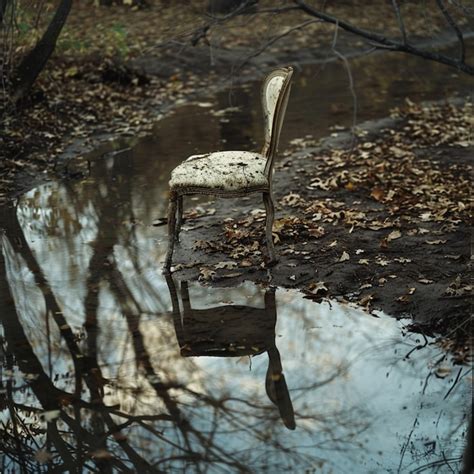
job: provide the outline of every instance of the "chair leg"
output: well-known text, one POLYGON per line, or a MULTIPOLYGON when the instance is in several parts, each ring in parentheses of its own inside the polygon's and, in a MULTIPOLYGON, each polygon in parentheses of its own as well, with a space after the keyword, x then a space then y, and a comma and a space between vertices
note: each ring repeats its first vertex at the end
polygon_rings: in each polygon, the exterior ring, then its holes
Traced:
POLYGON ((266 211, 266 238, 268 251, 270 259, 270 263, 276 263, 277 259, 275 253, 272 234, 272 230, 274 218, 274 205, 272 196, 270 192, 266 193, 263 193, 263 199, 266 211))
POLYGON ((177 206, 177 222, 176 226, 175 235, 176 242, 180 242, 179 236, 183 219, 183 197, 182 195, 178 197, 177 206))
POLYGON ((176 216, 177 204, 178 197, 175 192, 171 192, 169 201, 168 214, 168 249, 164 267, 166 270, 170 270, 175 241, 176 216))

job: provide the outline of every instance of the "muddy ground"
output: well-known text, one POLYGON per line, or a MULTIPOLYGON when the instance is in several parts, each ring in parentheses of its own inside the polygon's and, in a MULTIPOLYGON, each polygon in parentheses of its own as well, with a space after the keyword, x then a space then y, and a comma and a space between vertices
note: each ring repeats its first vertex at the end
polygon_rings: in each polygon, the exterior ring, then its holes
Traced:
POLYGON ((358 303, 369 311, 382 310, 391 315, 414 318, 413 329, 426 334, 443 334, 447 345, 457 344, 460 361, 467 356, 465 344, 470 334, 470 296, 472 288, 469 281, 470 241, 469 217, 470 169, 474 148, 467 140, 472 122, 471 104, 409 105, 395 117, 364 124, 358 130, 356 139, 348 133, 340 133, 317 144, 297 140, 278 165, 274 178, 274 193, 277 204, 274 234, 279 261, 275 266, 267 267, 263 206, 259 195, 237 200, 219 199, 204 206, 190 209, 174 259, 174 270, 179 279, 197 279, 215 285, 234 285, 247 279, 285 287, 300 288, 312 299, 330 298, 358 303))

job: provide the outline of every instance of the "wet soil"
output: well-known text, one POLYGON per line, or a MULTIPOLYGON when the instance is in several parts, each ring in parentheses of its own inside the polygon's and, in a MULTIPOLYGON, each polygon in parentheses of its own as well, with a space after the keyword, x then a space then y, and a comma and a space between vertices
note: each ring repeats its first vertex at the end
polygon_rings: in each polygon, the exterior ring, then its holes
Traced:
MULTIPOLYGON (((440 334, 456 339, 461 348, 470 336, 470 289, 469 285, 470 227, 467 221, 458 225, 455 230, 446 229, 446 221, 428 222, 412 219, 407 213, 399 212, 397 224, 385 226, 376 230, 366 229, 344 223, 344 219, 325 227, 325 234, 312 239, 308 232, 291 233, 286 239, 283 232, 276 247, 279 258, 277 265, 267 268, 264 237, 264 220, 261 214, 255 219, 250 218, 256 209, 263 209, 260 196, 255 195, 245 201, 217 200, 211 204, 212 215, 189 219, 175 257, 177 276, 187 279, 213 280, 211 284, 226 285, 246 280, 265 282, 289 288, 300 288, 307 292, 308 297, 318 300, 328 297, 343 301, 357 302, 368 310, 381 309, 390 315, 413 317, 415 324, 413 328, 427 334, 440 334), (223 216, 232 216, 231 227, 238 229, 249 227, 253 230, 252 237, 246 241, 249 248, 255 240, 259 241, 256 252, 246 252, 243 269, 241 262, 222 268, 220 262, 230 262, 229 253, 220 251, 220 243, 226 243, 228 230, 222 223, 223 216), (387 237, 395 230, 402 236, 387 242, 387 237), (196 241, 209 243, 196 246, 196 241)), ((369 189, 352 190, 342 186, 331 192, 308 188, 307 181, 319 157, 328 148, 341 145, 341 137, 327 140, 320 148, 307 149, 283 160, 274 176, 274 191, 277 203, 275 220, 287 218, 307 219, 308 215, 298 208, 281 202, 291 188, 301 198, 315 203, 333 201, 344 203, 339 212, 355 208, 382 222, 392 221, 392 217, 386 206, 376 200, 369 189)), ((447 147, 425 148, 415 161, 428 158, 435 161, 443 174, 453 162, 463 171, 459 176, 468 179, 474 147, 447 147)), ((371 123, 365 127, 373 137, 366 135, 365 140, 371 140, 383 128, 395 128, 402 125, 394 120, 386 120, 383 125, 371 123)))

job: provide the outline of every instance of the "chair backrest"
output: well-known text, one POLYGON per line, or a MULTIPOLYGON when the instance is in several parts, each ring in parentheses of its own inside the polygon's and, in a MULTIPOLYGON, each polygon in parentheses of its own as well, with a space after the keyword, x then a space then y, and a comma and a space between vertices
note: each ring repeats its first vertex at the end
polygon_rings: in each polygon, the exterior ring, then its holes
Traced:
POLYGON ((273 167, 273 162, 277 151, 280 134, 287 105, 291 86, 291 81, 293 70, 291 67, 276 69, 265 79, 262 90, 262 101, 265 123, 265 140, 262 152, 267 158, 265 173, 270 177, 273 167))

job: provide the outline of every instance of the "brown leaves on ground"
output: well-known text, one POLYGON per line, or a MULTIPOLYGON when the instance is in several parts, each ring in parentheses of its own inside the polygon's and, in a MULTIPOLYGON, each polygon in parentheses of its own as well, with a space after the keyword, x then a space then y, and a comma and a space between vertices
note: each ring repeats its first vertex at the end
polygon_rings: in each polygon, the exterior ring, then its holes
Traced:
MULTIPOLYGON (((404 110, 393 111, 401 119, 401 126, 384 130, 371 140, 366 132, 361 132, 357 146, 349 149, 330 149, 314 156, 315 165, 306 189, 332 192, 335 197, 334 191, 349 190, 355 197, 368 196, 383 207, 382 212, 376 212, 381 208, 376 205, 371 209, 360 205, 357 199, 350 205, 345 201, 332 197, 315 201, 290 192, 279 201, 283 205, 301 210, 311 221, 338 224, 374 230, 394 228, 386 237, 386 243, 402 237, 399 226, 409 227, 411 235, 424 233, 423 224, 443 222, 443 230, 454 230, 459 223, 468 221, 467 207, 470 199, 470 167, 455 160, 444 162, 443 147, 464 148, 470 144, 473 121, 472 103, 463 106, 445 105, 426 107, 409 102, 404 110)), ((439 239, 427 239, 426 244, 445 243, 439 239)))

